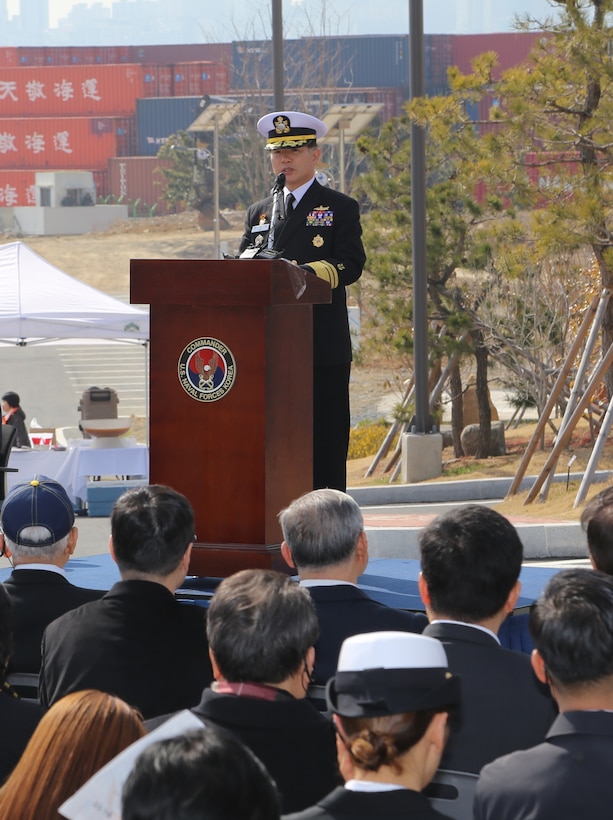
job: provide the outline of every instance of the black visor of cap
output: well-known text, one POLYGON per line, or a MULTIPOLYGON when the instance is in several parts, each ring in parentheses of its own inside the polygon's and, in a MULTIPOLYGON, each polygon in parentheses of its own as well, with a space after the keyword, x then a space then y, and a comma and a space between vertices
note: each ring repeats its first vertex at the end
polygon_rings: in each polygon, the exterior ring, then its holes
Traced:
POLYGON ((432 668, 402 669, 375 669, 339 672, 327 683, 326 696, 329 709, 333 712, 346 717, 376 717, 406 712, 455 707, 459 703, 460 691, 460 679, 442 667, 432 668))

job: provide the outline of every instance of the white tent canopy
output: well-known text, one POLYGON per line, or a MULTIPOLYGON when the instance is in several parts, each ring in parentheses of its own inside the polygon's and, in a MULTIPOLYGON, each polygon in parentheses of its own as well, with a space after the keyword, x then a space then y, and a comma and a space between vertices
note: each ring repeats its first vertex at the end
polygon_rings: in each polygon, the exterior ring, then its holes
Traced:
POLYGON ((12 344, 19 345, 43 343, 60 339, 100 339, 141 342, 149 339, 149 316, 147 312, 117 300, 77 280, 50 264, 21 241, 0 245, 0 344, 12 344))

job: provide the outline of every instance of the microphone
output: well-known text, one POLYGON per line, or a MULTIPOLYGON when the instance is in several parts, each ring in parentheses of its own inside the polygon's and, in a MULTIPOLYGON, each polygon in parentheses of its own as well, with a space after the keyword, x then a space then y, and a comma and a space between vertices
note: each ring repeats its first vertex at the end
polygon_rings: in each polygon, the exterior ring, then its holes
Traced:
POLYGON ((273 186, 271 190, 271 195, 283 190, 286 181, 286 177, 284 173, 279 173, 276 178, 273 186))

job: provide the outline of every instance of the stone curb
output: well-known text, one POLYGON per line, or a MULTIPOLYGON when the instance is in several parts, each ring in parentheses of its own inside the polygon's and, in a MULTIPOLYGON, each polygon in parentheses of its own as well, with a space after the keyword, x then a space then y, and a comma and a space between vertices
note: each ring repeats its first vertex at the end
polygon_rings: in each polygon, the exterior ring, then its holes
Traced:
MULTIPOLYGON (((444 503, 465 503, 503 499, 511 486, 512 478, 500 478, 369 487, 349 488, 348 491, 361 507, 407 504, 444 503)), ((519 522, 515 523, 524 547, 525 560, 586 558, 588 554, 584 535, 579 522, 541 522, 537 520, 532 523, 519 522)), ((369 551, 372 558, 419 559, 418 540, 421 527, 402 526, 380 527, 370 525, 366 527, 369 541, 369 551)), ((610 471, 596 472, 595 483, 607 481, 612 476, 610 471)), ((524 478, 519 488, 523 491, 529 489, 536 479, 532 476, 524 478)), ((572 473, 569 479, 579 481, 583 478, 583 473, 572 473)), ((566 474, 553 477, 556 482, 567 481, 566 474)), ((393 516, 393 508, 388 511, 393 516)))

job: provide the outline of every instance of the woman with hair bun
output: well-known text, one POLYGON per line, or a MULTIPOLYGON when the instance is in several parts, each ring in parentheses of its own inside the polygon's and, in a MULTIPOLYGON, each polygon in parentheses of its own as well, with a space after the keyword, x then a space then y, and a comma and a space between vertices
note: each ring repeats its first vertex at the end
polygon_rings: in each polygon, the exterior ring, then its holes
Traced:
POLYGON ((342 644, 336 675, 327 684, 327 700, 337 731, 337 750, 341 772, 346 782, 308 810, 286 816, 286 820, 426 820, 441 820, 444 816, 432 807, 422 792, 437 771, 446 740, 448 711, 459 703, 459 679, 449 672, 444 648, 438 640, 410 633, 383 632, 352 636, 342 644))

